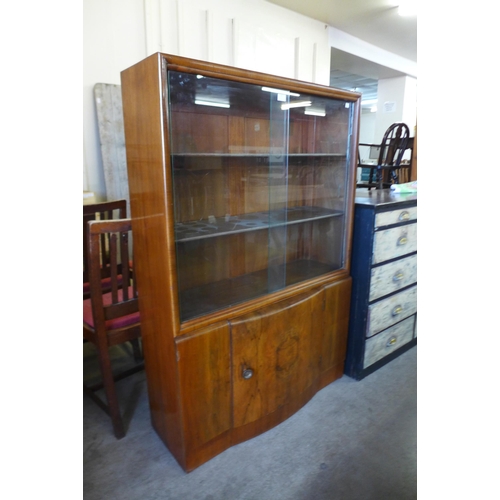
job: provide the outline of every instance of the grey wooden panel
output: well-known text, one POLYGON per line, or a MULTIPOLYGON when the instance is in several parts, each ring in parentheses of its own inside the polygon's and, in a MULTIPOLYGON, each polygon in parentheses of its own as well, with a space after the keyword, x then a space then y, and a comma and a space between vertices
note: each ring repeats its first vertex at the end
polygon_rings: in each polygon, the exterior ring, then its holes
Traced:
POLYGON ((126 199, 128 207, 127 213, 130 217, 128 180, 126 158, 121 90, 121 85, 96 83, 94 87, 94 96, 96 105, 101 151, 103 164, 107 201, 122 199, 126 199))
POLYGON ((415 320, 415 315, 410 317, 367 340, 365 344, 364 365, 364 369, 412 340, 415 320))
POLYGON ((416 313, 417 309, 417 289, 416 285, 406 290, 402 291, 395 295, 377 302, 369 306, 368 311, 368 319, 366 336, 370 337, 407 317, 416 313))
POLYGON ((381 231, 375 233, 373 248, 373 257, 372 264, 375 264, 411 253, 417 250, 417 227, 416 223, 410 224, 381 231))
POLYGON ((371 272, 370 289, 370 293, 369 300, 372 301, 378 298, 408 286, 416 282, 417 278, 417 255, 413 255, 397 261, 383 265, 379 267, 372 268, 371 272))

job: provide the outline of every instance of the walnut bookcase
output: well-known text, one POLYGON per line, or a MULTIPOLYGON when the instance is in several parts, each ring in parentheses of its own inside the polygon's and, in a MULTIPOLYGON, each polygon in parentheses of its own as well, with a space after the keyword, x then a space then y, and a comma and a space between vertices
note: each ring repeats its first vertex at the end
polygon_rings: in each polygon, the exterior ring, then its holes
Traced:
POLYGON ((288 418, 324 386, 343 375, 347 339, 351 288, 350 253, 360 95, 315 84, 159 53, 123 71, 121 77, 130 198, 134 240, 134 263, 138 286, 152 425, 182 467, 188 472, 234 444, 253 437, 288 418))

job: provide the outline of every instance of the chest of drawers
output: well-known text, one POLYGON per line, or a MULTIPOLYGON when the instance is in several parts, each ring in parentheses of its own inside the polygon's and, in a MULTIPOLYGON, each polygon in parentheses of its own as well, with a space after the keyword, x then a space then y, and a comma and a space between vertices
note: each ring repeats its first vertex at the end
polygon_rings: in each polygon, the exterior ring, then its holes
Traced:
POLYGON ((368 375, 415 345, 417 341, 417 194, 395 194, 388 190, 359 190, 356 192, 351 275, 352 275, 352 290, 348 344, 345 371, 347 375, 358 380, 368 375))

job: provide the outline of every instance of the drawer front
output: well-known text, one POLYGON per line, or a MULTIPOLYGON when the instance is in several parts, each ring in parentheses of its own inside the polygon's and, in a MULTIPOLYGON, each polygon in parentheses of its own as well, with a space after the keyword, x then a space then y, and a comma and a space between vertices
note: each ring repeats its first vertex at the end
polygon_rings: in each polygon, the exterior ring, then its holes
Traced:
POLYGON ((365 343, 364 368, 366 368, 412 340, 415 321, 415 316, 412 316, 369 339, 367 339, 365 343))
POLYGON ((417 282, 417 255, 413 255, 391 263, 383 265, 379 267, 373 268, 371 272, 369 302, 417 282))
POLYGON ((417 219, 417 206, 387 212, 377 213, 375 217, 375 227, 380 227, 399 223, 404 222, 412 221, 417 219))
POLYGON ((415 223, 381 231, 375 233, 373 247, 373 257, 372 264, 382 263, 381 262, 408 254, 417 250, 417 225, 415 223))
POLYGON ((388 298, 384 299, 372 304, 368 308, 368 317, 366 337, 370 337, 407 317, 416 313, 417 309, 417 285, 410 288, 388 298))

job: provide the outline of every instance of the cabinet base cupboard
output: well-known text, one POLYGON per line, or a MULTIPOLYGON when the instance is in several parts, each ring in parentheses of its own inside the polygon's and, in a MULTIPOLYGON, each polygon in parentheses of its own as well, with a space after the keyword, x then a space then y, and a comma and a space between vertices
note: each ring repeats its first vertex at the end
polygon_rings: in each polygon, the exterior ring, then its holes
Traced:
POLYGON ((229 447, 264 432, 289 417, 311 399, 317 391, 343 375, 347 343, 351 289, 350 256, 360 95, 314 84, 158 53, 121 72, 122 92, 133 236, 134 268, 139 294, 143 342, 152 425, 184 470, 192 470, 229 447))

